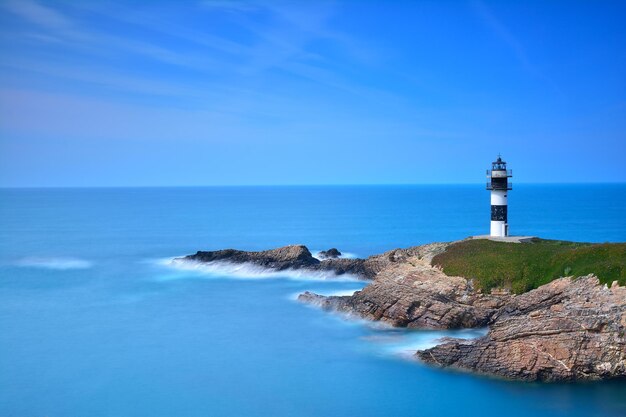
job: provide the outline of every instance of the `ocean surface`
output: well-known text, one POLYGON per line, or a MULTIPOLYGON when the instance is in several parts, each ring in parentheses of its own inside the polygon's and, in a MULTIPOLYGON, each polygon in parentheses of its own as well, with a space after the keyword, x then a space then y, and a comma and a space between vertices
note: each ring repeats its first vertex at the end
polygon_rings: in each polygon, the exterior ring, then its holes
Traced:
MULTIPOLYGON (((293 243, 304 243, 313 251, 336 247, 352 256, 365 256, 396 248, 487 233, 489 228, 489 195, 480 184, 459 186, 369 186, 291 187, 31 189, 0 189, 0 417, 114 417, 133 416, 274 417, 477 416, 626 416, 626 381, 577 384, 546 384, 513 382, 430 368, 410 359, 413 350, 432 345, 442 336, 476 337, 484 333, 482 329, 451 332, 409 331, 348 319, 297 303, 295 295, 308 289, 325 294, 351 293, 364 285, 347 277, 337 280, 328 275, 274 274, 252 268, 236 269, 202 268, 170 262, 173 257, 217 248, 265 249, 293 243)), ((626 241, 626 184, 614 185, 517 185, 509 195, 509 221, 512 234, 535 235, 547 238, 597 242, 626 241)))

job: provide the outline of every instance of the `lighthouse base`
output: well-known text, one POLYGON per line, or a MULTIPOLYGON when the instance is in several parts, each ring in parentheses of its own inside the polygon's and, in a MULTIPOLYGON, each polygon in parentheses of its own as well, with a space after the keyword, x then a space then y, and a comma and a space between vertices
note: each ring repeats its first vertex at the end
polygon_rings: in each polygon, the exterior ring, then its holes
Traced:
POLYGON ((503 221, 491 221, 490 234, 490 236, 495 237, 504 237, 509 236, 509 224, 503 221))
POLYGON ((532 242, 532 240, 538 238, 534 236, 515 236, 499 237, 495 237, 488 235, 480 235, 476 236, 473 236, 469 239, 483 239, 490 240, 498 242, 517 243, 525 243, 532 242))

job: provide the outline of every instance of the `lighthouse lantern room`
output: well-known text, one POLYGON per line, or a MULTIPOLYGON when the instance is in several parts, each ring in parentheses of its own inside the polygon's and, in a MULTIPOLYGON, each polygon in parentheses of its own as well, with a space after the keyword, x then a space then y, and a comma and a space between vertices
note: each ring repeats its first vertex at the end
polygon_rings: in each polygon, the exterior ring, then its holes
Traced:
POLYGON ((492 169, 487 171, 487 177, 488 181, 486 185, 486 189, 491 191, 491 220, 490 235, 493 237, 505 237, 509 235, 509 231, 507 207, 507 192, 512 189, 512 184, 508 180, 512 175, 512 170, 507 170, 506 163, 499 154, 497 160, 492 163, 492 169))

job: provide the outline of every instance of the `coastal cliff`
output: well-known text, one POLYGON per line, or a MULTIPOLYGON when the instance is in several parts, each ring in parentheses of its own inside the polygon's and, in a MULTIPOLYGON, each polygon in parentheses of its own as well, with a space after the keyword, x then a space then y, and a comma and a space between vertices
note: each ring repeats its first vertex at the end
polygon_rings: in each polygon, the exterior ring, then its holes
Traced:
MULTIPOLYGON (((466 370, 513 379, 550 381, 565 380, 593 380, 626 377, 626 288, 615 282, 609 287, 593 275, 576 278, 548 279, 548 283, 518 295, 505 288, 488 285, 495 280, 475 279, 445 274, 446 265, 457 266, 460 255, 451 259, 449 254, 464 248, 466 241, 447 243, 437 243, 390 251, 364 259, 317 259, 303 244, 259 252, 229 250, 198 252, 182 259, 195 262, 209 262, 248 263, 276 270, 300 269, 332 272, 338 275, 349 274, 373 281, 368 286, 350 296, 327 296, 306 292, 298 297, 299 301, 365 319, 384 322, 396 327, 435 329, 471 328, 489 326, 488 335, 475 340, 449 340, 433 348, 416 352, 416 357, 429 364, 466 370)), ((622 258, 615 266, 607 259, 602 265, 604 269, 623 276, 622 258)), ((507 244, 500 245, 519 245, 512 251, 516 254, 528 252, 527 243, 507 244)), ((573 256, 558 244, 559 255, 571 260, 573 256)), ((498 280, 518 289, 517 281, 507 278, 498 280)), ((553 241, 537 241, 538 245, 531 250, 542 249, 540 245, 554 245, 553 241)), ((583 249, 588 256, 590 246, 578 245, 583 249)), ((470 251, 471 260, 482 254, 470 251)), ((623 244, 618 244, 618 254, 624 251, 623 244)), ((498 271, 503 269, 499 266, 490 266, 498 271)), ((555 265, 556 271, 563 268, 555 265)))
POLYGON ((513 379, 554 381, 559 380, 593 380, 626 376, 626 287, 600 285, 597 277, 591 275, 584 277, 559 279, 510 300, 493 316, 488 334, 476 340, 455 340, 418 352, 417 356, 425 362, 442 366, 449 366, 513 379))

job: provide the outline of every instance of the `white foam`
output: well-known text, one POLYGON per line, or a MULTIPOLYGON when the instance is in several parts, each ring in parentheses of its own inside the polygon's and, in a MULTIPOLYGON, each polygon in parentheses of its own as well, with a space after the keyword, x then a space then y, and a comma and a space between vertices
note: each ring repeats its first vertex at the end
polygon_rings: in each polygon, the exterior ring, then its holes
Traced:
POLYGON ((214 262, 201 262, 178 258, 168 258, 157 261, 161 265, 175 270, 187 272, 186 275, 169 276, 161 279, 167 280, 187 278, 195 276, 204 276, 225 277, 239 279, 270 279, 283 278, 296 280, 313 281, 323 281, 327 280, 340 281, 359 281, 358 277, 348 274, 338 275, 332 271, 314 271, 303 269, 289 269, 278 271, 248 263, 234 264, 236 263, 218 261, 214 262))
POLYGON ((92 267, 94 263, 83 259, 68 257, 28 257, 21 259, 15 263, 16 266, 25 267, 40 268, 58 270, 87 269, 92 267))
POLYGON ((483 336, 487 333, 487 329, 468 329, 464 330, 416 331, 406 331, 394 336, 382 337, 378 340, 373 340, 383 345, 382 349, 383 353, 397 355, 405 357, 413 357, 413 354, 418 350, 428 349, 444 342, 444 338, 452 338, 468 340, 475 339, 483 336))

